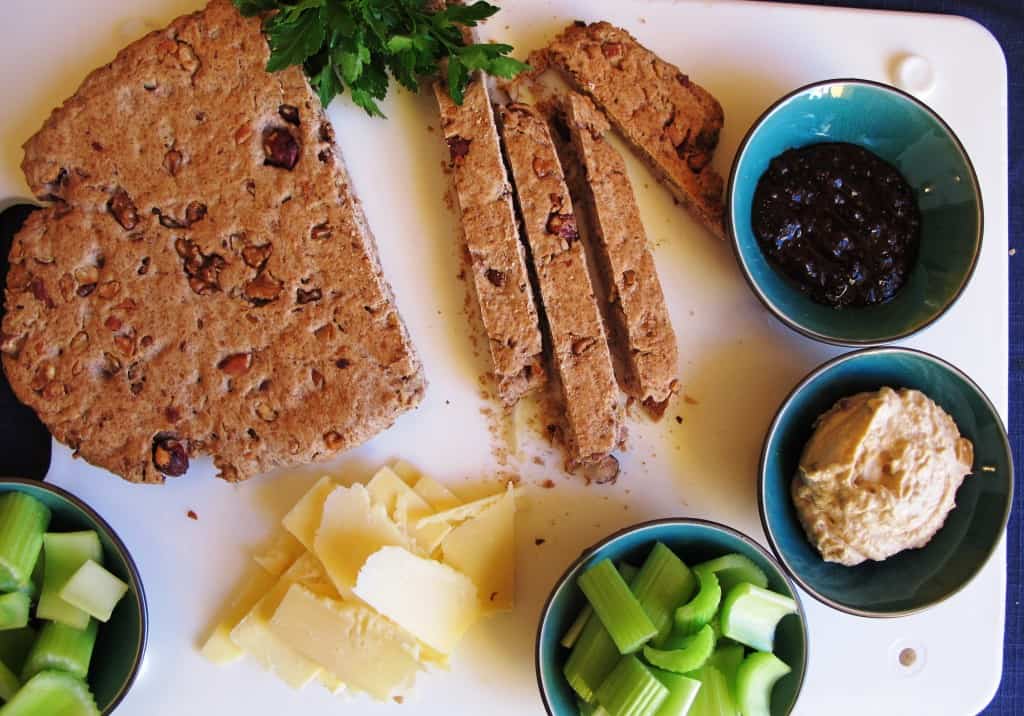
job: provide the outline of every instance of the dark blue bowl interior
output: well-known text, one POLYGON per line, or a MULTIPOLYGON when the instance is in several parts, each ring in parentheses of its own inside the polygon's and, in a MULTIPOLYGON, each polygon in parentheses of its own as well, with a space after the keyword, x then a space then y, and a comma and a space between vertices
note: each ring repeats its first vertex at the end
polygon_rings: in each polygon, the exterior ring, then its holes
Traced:
MULTIPOLYGON (((753 560, 769 577, 769 588, 793 598, 800 606, 800 600, 794 587, 767 552, 742 534, 718 524, 699 520, 660 520, 628 528, 587 551, 558 582, 543 613, 538 635, 536 659, 539 685, 549 713, 559 716, 579 714, 576 695, 562 675, 562 669, 569 652, 558 643, 587 601, 576 583, 579 575, 595 562, 608 558, 616 562, 623 561, 640 566, 656 541, 661 541, 690 566, 727 553, 738 552, 753 560)), ((781 716, 790 712, 798 696, 806 668, 807 650, 804 615, 801 605, 797 615, 786 616, 779 625, 775 641, 775 654, 793 670, 778 683, 772 692, 771 716, 781 716)))
POLYGON ((985 563, 1002 536, 1011 502, 1013 468, 1006 435, 998 414, 985 395, 964 375, 939 359, 916 351, 886 348, 848 354, 827 365, 799 386, 783 405, 767 435, 762 457, 760 499, 763 524, 779 559, 793 577, 814 596, 831 605, 856 613, 874 616, 898 615, 924 608, 945 599, 966 585, 985 563), (811 436, 816 418, 843 397, 885 386, 913 388, 924 392, 952 416, 962 434, 973 442, 975 451, 974 473, 966 479, 957 494, 957 504, 942 528, 924 548, 904 551, 882 562, 866 562, 852 568, 824 561, 805 537, 789 493, 803 448, 811 436))

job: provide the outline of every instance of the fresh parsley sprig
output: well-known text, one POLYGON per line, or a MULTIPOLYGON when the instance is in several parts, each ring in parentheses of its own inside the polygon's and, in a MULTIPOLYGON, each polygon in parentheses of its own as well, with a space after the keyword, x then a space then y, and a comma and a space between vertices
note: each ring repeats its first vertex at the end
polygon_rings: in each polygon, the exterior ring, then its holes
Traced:
POLYGON ((273 72, 294 65, 301 65, 325 107, 347 87, 354 102, 372 116, 384 116, 376 102, 386 96, 389 74, 409 90, 418 91, 420 77, 436 75, 446 59, 448 90, 453 100, 460 105, 471 73, 478 69, 503 78, 510 78, 529 67, 508 55, 512 46, 497 43, 465 44, 461 28, 474 26, 496 13, 499 8, 481 0, 468 5, 449 5, 432 13, 426 0, 232 0, 240 12, 247 16, 267 13, 263 26, 272 52, 266 70, 273 72))

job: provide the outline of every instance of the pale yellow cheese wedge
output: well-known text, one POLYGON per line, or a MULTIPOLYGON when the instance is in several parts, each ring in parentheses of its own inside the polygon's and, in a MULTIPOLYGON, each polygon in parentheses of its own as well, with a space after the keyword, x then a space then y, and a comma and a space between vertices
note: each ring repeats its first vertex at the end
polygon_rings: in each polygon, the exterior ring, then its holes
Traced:
POLYGON ((319 677, 320 682, 332 695, 336 695, 345 691, 346 685, 343 681, 329 672, 323 669, 322 668, 319 677))
POLYGON ((311 553, 305 551, 282 576, 288 581, 300 584, 314 593, 319 595, 337 599, 341 598, 335 586, 317 557, 311 553))
POLYGON ((421 477, 421 472, 412 464, 404 460, 397 460, 391 465, 391 469, 407 484, 412 485, 421 477))
POLYGON ((253 556, 254 561, 267 572, 277 577, 290 567, 306 550, 302 543, 297 540, 291 533, 282 530, 278 532, 270 544, 261 551, 253 556))
POLYGON ((321 670, 318 664, 300 653, 270 629, 270 620, 293 583, 283 575, 274 586, 231 631, 230 638, 248 654, 294 689, 300 689, 319 675, 321 670))
POLYGON ((461 500, 447 488, 438 482, 427 476, 420 476, 413 486, 414 491, 429 503, 433 510, 437 512, 450 510, 462 504, 461 500))
POLYGON ((290 533, 309 551, 314 551, 314 539, 321 522, 321 517, 324 504, 328 496, 338 485, 328 476, 324 476, 299 500, 282 520, 282 525, 290 533))
POLYGON ((458 641, 480 615, 476 586, 467 576, 437 561, 420 557, 401 547, 384 547, 367 558, 360 571, 353 591, 359 598, 430 647, 444 654, 450 654, 458 641))
POLYGON ((493 495, 470 502, 462 504, 447 510, 437 512, 419 520, 416 527, 420 527, 440 522, 446 522, 455 524, 477 516, 482 512, 495 504, 504 497, 505 492, 500 492, 493 495))
POLYGON ((432 524, 416 527, 419 520, 433 513, 432 507, 394 472, 386 466, 380 469, 367 484, 366 488, 373 503, 383 505, 388 514, 400 529, 408 534, 424 554, 431 554, 450 529, 443 523, 432 524))
POLYGON ((221 616, 219 621, 201 648, 202 655, 214 663, 223 664, 235 661, 243 655, 244 651, 230 639, 230 633, 234 628, 253 607, 276 583, 277 578, 261 569, 252 568, 241 584, 243 584, 221 616))
POLYGON ((515 548, 514 525, 516 507, 513 488, 510 482, 507 491, 493 504, 452 530, 443 541, 441 546, 444 562, 469 577, 477 587, 481 610, 484 614, 512 609, 514 602, 515 580, 515 548))
POLYGON ((329 494, 323 505, 321 522, 316 532, 313 551, 320 561, 341 596, 346 599, 352 598, 357 576, 367 558, 384 546, 409 546, 410 540, 388 516, 383 505, 371 504, 370 495, 362 484, 356 484, 349 487, 337 487, 329 494))
POLYGON ((300 585, 292 585, 273 614, 270 624, 274 635, 297 652, 320 665, 323 669, 351 687, 365 692, 380 700, 386 700, 410 688, 420 667, 417 646, 401 629, 364 605, 338 601, 316 595, 300 585))

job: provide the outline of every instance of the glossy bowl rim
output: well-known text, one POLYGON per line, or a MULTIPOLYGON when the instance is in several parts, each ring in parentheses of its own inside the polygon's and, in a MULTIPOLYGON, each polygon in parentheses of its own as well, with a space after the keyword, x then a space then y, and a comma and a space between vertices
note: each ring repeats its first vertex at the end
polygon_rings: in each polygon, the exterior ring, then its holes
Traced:
POLYGON ((778 320, 792 330, 813 340, 842 347, 874 346, 906 338, 927 328, 944 316, 959 300, 975 275, 984 239, 985 212, 981 186, 974 164, 959 137, 948 123, 929 105, 900 88, 881 82, 861 78, 839 77, 810 83, 788 92, 765 109, 751 125, 738 146, 731 167, 726 191, 725 212, 725 226, 735 258, 746 283, 765 308, 778 320), (753 277, 740 249, 740 243, 732 220, 737 170, 740 162, 754 136, 768 118, 796 97, 816 88, 838 84, 860 85, 889 92, 909 102, 931 117, 943 128, 962 157, 968 169, 976 198, 978 226, 974 239, 974 249, 967 272, 954 294, 932 315, 900 332, 874 338, 854 339, 841 338, 808 328, 789 316, 771 301, 753 277))
POLYGON ((535 674, 543 705, 548 716, 556 716, 549 701, 542 668, 542 636, 555 598, 568 583, 569 576, 597 552, 617 540, 633 533, 662 526, 676 526, 691 525, 725 533, 738 538, 761 554, 773 567, 785 583, 794 597, 801 626, 800 631, 804 655, 802 668, 798 676, 794 699, 786 714, 792 713, 797 704, 804 685, 810 657, 808 620, 797 585, 771 552, 745 533, 721 523, 700 518, 667 517, 650 520, 631 525, 616 531, 587 547, 570 564, 556 580, 544 603, 536 632, 534 651, 535 674))
POLYGON ((993 554, 1005 537, 1005 532, 1013 503, 1015 472, 1007 430, 999 413, 986 393, 966 373, 947 361, 931 353, 919 349, 891 346, 878 346, 865 348, 836 356, 813 369, 801 379, 780 404, 765 434, 758 466, 757 500, 762 527, 776 560, 800 587, 820 603, 844 613, 865 618, 900 618, 925 611, 950 599, 968 586, 989 562, 993 554), (981 399, 995 419, 1009 469, 1008 482, 1009 486, 1008 497, 1001 518, 1000 532, 1004 535, 994 542, 966 579, 948 593, 914 608, 892 611, 869 610, 850 606, 826 596, 805 581, 788 562, 778 544, 768 519, 765 506, 765 471, 769 447, 774 441, 782 414, 796 396, 814 380, 838 365, 867 355, 904 354, 933 363, 961 378, 981 399))
POLYGON ((102 716, 108 716, 119 706, 137 679, 148 644, 148 607, 146 595, 138 568, 129 550, 114 529, 90 506, 81 499, 61 487, 41 480, 13 477, 0 477, 0 486, 7 484, 17 484, 40 488, 69 502, 96 522, 105 533, 119 553, 124 557, 139 605, 139 637, 131 668, 118 691, 107 707, 101 711, 102 716))

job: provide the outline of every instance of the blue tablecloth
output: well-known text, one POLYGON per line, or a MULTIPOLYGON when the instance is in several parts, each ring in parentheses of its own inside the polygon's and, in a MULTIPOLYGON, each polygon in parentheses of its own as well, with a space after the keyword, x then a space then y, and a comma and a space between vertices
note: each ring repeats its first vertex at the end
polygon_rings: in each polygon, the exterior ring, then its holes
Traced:
MULTIPOLYGON (((952 13, 967 16, 983 24, 997 37, 1006 55, 1009 74, 1009 247, 1016 249, 1016 256, 1010 258, 1009 363, 1009 425, 1016 475, 1024 474, 1021 461, 1024 457, 1024 434, 1019 427, 1024 421, 1024 0, 844 0, 840 2, 813 2, 809 0, 796 0, 812 4, 824 4, 863 8, 952 13)), ((1024 593, 1024 535, 1022 531, 1022 510, 1024 506, 1024 492, 1018 485, 1008 530, 1008 583, 1003 678, 996 696, 984 714, 1024 715, 1024 615, 1021 604, 1024 593)), ((989 237, 1001 242, 1003 237, 989 237)))

